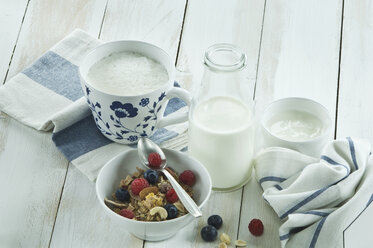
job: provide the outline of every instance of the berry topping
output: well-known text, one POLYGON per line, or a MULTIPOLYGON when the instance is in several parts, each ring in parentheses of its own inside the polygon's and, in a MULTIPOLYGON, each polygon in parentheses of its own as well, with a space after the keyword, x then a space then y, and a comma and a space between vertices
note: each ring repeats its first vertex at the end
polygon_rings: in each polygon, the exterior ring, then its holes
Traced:
POLYGON ((210 242, 215 240, 217 236, 218 233, 216 228, 214 226, 208 225, 201 229, 201 236, 203 240, 208 241, 210 242))
POLYGON ((150 153, 148 156, 149 167, 150 166, 155 168, 159 168, 162 163, 162 160, 160 154, 156 153, 150 153))
POLYGON ((185 185, 193 186, 195 182, 195 177, 194 173, 190 170, 186 170, 180 174, 179 179, 182 183, 187 184, 185 185))
POLYGON ((117 189, 115 193, 115 198, 116 196, 117 200, 124 202, 128 202, 130 200, 130 196, 129 192, 125 189, 121 187, 122 188, 117 189))
POLYGON ((157 171, 150 169, 146 171, 145 170, 144 177, 150 184, 154 184, 157 183, 158 179, 158 175, 157 171))
POLYGON ((208 219, 208 225, 214 226, 217 230, 218 229, 222 226, 223 222, 222 218, 218 215, 211 215, 208 219))
POLYGON ((248 227, 250 232, 255 236, 261 236, 263 232, 264 227, 262 221, 258 219, 252 219, 250 222, 248 227))
POLYGON ((119 214, 124 217, 127 218, 132 219, 134 218, 134 214, 131 210, 127 209, 122 209, 119 214))
POLYGON ((179 200, 179 199, 174 189, 170 189, 166 194, 166 198, 169 203, 173 203, 179 200))
POLYGON ((140 191, 149 186, 149 184, 147 180, 143 178, 136 178, 131 184, 131 190, 134 195, 138 195, 140 191))
POLYGON ((164 207, 167 211, 168 214, 167 219, 172 219, 176 217, 178 213, 178 210, 175 205, 171 204, 166 204, 164 207))

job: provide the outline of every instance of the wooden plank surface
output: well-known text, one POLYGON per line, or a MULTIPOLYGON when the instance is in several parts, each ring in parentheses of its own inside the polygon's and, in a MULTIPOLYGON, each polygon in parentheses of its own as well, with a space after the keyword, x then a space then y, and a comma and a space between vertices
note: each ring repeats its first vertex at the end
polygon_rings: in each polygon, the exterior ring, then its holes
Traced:
POLYGON ((272 100, 284 97, 295 96, 311 98, 321 103, 334 115, 336 108, 336 102, 340 33, 341 12, 342 0, 321 1, 293 0, 287 1, 267 1, 266 16, 264 23, 264 29, 258 77, 257 98, 259 111, 263 108, 272 100))
MULTIPOLYGON (((260 54, 255 97, 257 101, 257 114, 258 119, 262 111, 272 100, 285 97, 294 96, 311 98, 323 104, 330 112, 333 120, 336 108, 336 97, 338 76, 340 33, 342 6, 342 0, 323 1, 287 0, 273 1, 267 0, 264 19, 262 40, 260 54)), ((262 198, 258 183, 253 180, 244 188, 239 230, 239 238, 248 241, 248 247, 280 247, 278 236, 278 228, 281 223, 274 212, 262 198), (264 234, 257 238, 248 233, 248 224, 252 218, 259 218, 263 221, 265 228, 264 234)))
MULTIPOLYGON (((67 169, 67 162, 53 144, 50 133, 38 132, 21 124, 3 115, 0 121, 0 193, 6 200, 0 202, 0 247, 48 247, 52 232, 67 169)), ((27 66, 60 39, 77 27, 89 30, 97 30, 97 35, 101 25, 100 19, 103 15, 106 2, 98 1, 92 2, 72 0, 68 1, 30 1, 10 68, 8 78, 27 66)))
POLYGON ((51 143, 50 134, 44 133, 38 133, 32 129, 24 126, 16 121, 7 117, 0 119, 0 192, 2 199, 0 206, 0 247, 47 247, 49 243, 51 233, 54 223, 58 204, 66 170, 66 161, 55 148, 51 143))
POLYGON ((18 35, 27 6, 28 0, 16 0, 12 1, 0 1, 0 33, 1 37, 3 37, 0 41, 0 49, 1 53, 0 62, 0 85, 4 83, 5 78, 16 42, 18 35))
POLYGON ((46 133, 38 133, 7 117, 0 120, 0 193, 3 199, 0 204, 0 247, 46 247, 48 246, 63 182, 65 175, 67 162, 51 144, 50 135, 46 133))
MULTIPOLYGON (((372 67, 373 63, 373 49, 372 45, 373 39, 373 5, 371 1, 367 0, 358 1, 344 0, 344 7, 343 34, 341 57, 339 92, 339 99, 337 121, 337 138, 343 138, 348 136, 368 139, 371 144, 373 144, 373 107, 373 100, 372 96, 373 90, 373 85, 372 81, 373 75, 372 67)), ((371 247, 373 238, 370 234, 371 226, 371 221, 373 218, 373 206, 371 204, 361 215, 344 233, 344 239, 346 248, 352 248, 359 244, 359 247, 371 247)))
POLYGON ((107 10, 100 37, 104 41, 109 41, 123 39, 128 39, 139 40, 151 43, 160 47, 166 51, 171 57, 175 61, 178 49, 186 3, 186 0, 176 0, 172 1, 168 0, 160 1, 143 1, 121 0, 113 0, 108 2, 107 10))
POLYGON ((100 0, 85 1, 77 0, 79 1, 69 0, 65 1, 51 0, 38 0, 36 1, 30 1, 23 25, 7 78, 10 78, 30 64, 60 40, 75 29, 79 28, 83 29, 92 34, 98 34, 101 27, 106 1, 100 0))
POLYGON ((363 0, 358 2, 345 0, 345 9, 342 48, 341 68, 339 90, 339 100, 337 125, 337 137, 343 137, 348 136, 355 137, 368 138, 371 143, 373 143, 373 117, 372 112, 373 100, 372 96, 373 90, 373 72, 372 68, 373 60, 373 15, 373 5, 371 1, 363 0))
MULTIPOLYGON (((97 199, 95 191, 94 183, 89 181, 86 176, 71 165, 70 165, 61 202, 56 221, 51 244, 51 247, 143 247, 143 241, 134 237, 127 232, 122 230, 115 225, 103 210, 97 199)), ((107 7, 100 37, 106 41, 122 39, 135 39, 150 42, 158 45, 170 54, 175 59, 180 36, 186 1, 178 1, 168 0, 163 2, 147 1, 109 1, 107 7)))
POLYGON ((193 92, 200 82, 202 74, 204 69, 201 62, 205 51, 210 46, 217 43, 232 43, 240 47, 248 55, 247 76, 251 85, 255 84, 260 39, 260 35, 262 28, 262 20, 265 0, 238 0, 228 1, 220 0, 216 1, 212 0, 204 1, 199 1, 193 0, 188 2, 188 5, 177 64, 177 69, 181 72, 180 79, 182 84, 193 92))
MULTIPOLYGON (((180 83, 193 92, 198 84, 203 71, 203 67, 201 61, 203 54, 207 47, 216 43, 225 42, 233 43, 242 48, 248 54, 248 62, 247 75, 249 82, 253 84, 255 79, 258 56, 264 6, 264 1, 249 1, 243 0, 225 1, 208 0, 210 1, 188 1, 179 55, 178 54, 177 68, 182 72, 180 76, 180 83)), ((237 237, 237 235, 241 205, 242 188, 234 192, 224 193, 219 193, 213 192, 208 203, 203 210, 204 216, 182 230, 175 236, 170 239, 160 243, 145 243, 145 247, 155 247, 159 248, 174 247, 210 247, 219 245, 217 240, 213 243, 205 242, 201 239, 200 232, 201 228, 207 224, 207 218, 213 214, 217 214, 221 215, 225 223, 218 233, 226 232, 234 241, 237 237)))

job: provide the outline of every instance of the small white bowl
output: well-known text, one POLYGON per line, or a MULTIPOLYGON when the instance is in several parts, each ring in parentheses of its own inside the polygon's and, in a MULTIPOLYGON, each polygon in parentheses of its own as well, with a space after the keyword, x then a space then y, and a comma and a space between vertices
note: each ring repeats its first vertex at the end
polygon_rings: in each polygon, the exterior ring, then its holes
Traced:
MULTIPOLYGON (((181 217, 169 220, 158 222, 147 222, 134 220, 125 218, 117 214, 107 207, 104 202, 105 197, 111 200, 113 191, 118 187, 120 180, 136 171, 136 167, 142 167, 138 155, 137 150, 130 150, 118 155, 110 161, 101 169, 96 182, 96 191, 99 201, 107 215, 111 217, 117 223, 118 227, 126 230, 135 236, 141 239, 151 241, 158 241, 167 239, 174 235, 178 231, 195 219, 189 213, 181 217)), ((179 173, 185 170, 192 170, 195 174, 196 178, 196 182, 193 187, 194 191, 194 199, 200 208, 204 206, 208 199, 211 193, 211 189, 212 185, 210 175, 203 165, 194 159, 181 152, 167 149, 163 149, 167 159, 167 164, 179 173)))
POLYGON ((289 148, 314 157, 319 157, 326 142, 332 139, 332 120, 328 111, 324 106, 317 102, 306 98, 291 97, 280 99, 271 103, 264 111, 260 121, 261 147, 263 148, 275 146, 289 148), (286 111, 299 111, 308 113, 315 116, 321 120, 323 127, 323 131, 319 136, 303 141, 292 141, 281 138, 271 133, 269 126, 269 122, 273 116, 286 111))

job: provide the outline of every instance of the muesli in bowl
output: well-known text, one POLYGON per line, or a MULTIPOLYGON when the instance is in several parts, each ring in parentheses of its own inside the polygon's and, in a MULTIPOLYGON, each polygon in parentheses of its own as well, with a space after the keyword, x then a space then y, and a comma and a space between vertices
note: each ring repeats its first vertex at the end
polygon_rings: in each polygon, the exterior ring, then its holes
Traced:
MULTIPOLYGON (((175 191, 166 177, 162 173, 155 170, 149 169, 145 171, 141 168, 137 167, 135 172, 121 179, 116 190, 112 194, 112 199, 105 198, 105 204, 116 213, 126 218, 142 221, 162 221, 180 217, 188 213, 179 199, 175 191)), ((190 170, 185 170, 179 176, 175 171, 170 168, 167 168, 168 172, 174 177, 188 194, 193 198, 193 186, 195 183, 195 174, 190 170)))

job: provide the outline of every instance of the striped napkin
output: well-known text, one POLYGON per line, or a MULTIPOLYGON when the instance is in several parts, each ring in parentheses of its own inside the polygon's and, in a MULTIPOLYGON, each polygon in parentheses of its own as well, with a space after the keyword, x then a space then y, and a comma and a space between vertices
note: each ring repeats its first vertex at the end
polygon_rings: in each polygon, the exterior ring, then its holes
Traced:
MULTIPOLYGON (((26 125, 42 131, 48 131, 53 130, 52 138, 56 146, 64 155, 71 162, 91 180, 95 180, 100 169, 110 158, 132 147, 115 143, 106 138, 98 131, 81 89, 78 68, 80 62, 89 51, 102 43, 81 30, 75 30, 43 55, 33 64, 7 82, 4 86, 0 87, 0 110, 26 125)), ((163 147, 172 149, 181 150, 187 146, 187 123, 180 124, 157 130, 151 139, 163 147)), ((187 111, 186 103, 175 97, 169 101, 165 111, 165 115, 187 111)))
POLYGON ((329 247, 343 247, 343 233, 349 226, 369 205, 373 199, 373 160, 370 152, 371 147, 368 142, 356 139, 346 138, 347 139, 333 141, 324 148, 321 158, 317 159, 289 149, 275 147, 266 149, 256 157, 256 176, 264 191, 263 197, 274 210, 283 222, 279 229, 279 237, 282 247, 318 247, 322 248, 329 247))

